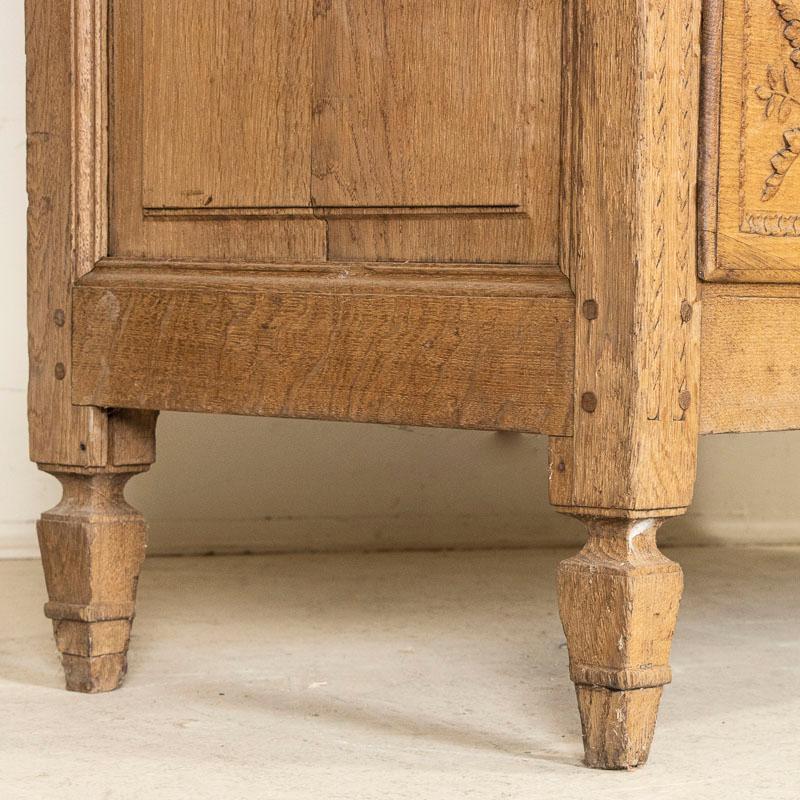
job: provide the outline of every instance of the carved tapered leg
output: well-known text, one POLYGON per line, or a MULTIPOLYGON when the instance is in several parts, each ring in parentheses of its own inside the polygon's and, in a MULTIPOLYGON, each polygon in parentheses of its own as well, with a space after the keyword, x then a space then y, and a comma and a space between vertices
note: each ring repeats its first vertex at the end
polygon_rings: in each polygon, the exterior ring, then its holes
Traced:
POLYGON ((57 647, 62 655, 67 690, 91 693, 109 691, 119 687, 127 669, 127 654, 139 573, 144 558, 146 543, 146 527, 142 516, 124 500, 124 486, 133 474, 144 471, 148 467, 90 468, 39 465, 42 469, 56 476, 63 485, 63 497, 57 506, 44 514, 38 524, 38 534, 49 600, 45 607, 45 615, 52 619, 57 647))
POLYGON ((655 535, 661 521, 652 519, 639 520, 594 518, 585 520, 589 528, 589 541, 579 554, 561 563, 559 570, 560 615, 568 643, 571 679, 575 682, 582 725, 586 762, 591 767, 610 769, 633 768, 646 762, 653 736, 663 686, 672 680, 668 661, 683 585, 682 568, 658 552, 655 535))
POLYGON ((596 767, 627 768, 646 761, 662 687, 670 679, 667 658, 681 590, 681 570, 656 551, 654 519, 682 514, 692 501, 699 430, 702 300, 696 273, 696 179, 702 0, 616 0, 611 14, 605 0, 565 0, 563 138, 561 263, 575 291, 575 357, 572 429, 567 437, 551 440, 550 494, 554 507, 588 520, 590 540, 582 553, 564 564, 560 571, 561 609, 582 718, 587 762, 596 767))

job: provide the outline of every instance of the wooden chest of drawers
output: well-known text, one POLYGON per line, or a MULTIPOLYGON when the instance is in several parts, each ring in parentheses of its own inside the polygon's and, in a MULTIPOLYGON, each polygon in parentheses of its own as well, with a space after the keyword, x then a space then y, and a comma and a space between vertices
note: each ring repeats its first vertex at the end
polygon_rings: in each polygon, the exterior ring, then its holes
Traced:
POLYGON ((551 496, 554 507, 587 520, 588 545, 559 569, 560 604, 590 766, 620 768, 644 763, 652 736, 683 584, 680 568, 656 549, 656 529, 691 503, 699 434, 800 427, 800 166, 800 3, 761 0, 285 0, 28 0, 30 429, 32 459, 63 481, 65 498, 38 524, 52 617, 71 690, 113 690, 123 679, 145 524, 121 497, 126 480, 153 462, 156 413, 164 409, 521 431, 551 436, 551 496))

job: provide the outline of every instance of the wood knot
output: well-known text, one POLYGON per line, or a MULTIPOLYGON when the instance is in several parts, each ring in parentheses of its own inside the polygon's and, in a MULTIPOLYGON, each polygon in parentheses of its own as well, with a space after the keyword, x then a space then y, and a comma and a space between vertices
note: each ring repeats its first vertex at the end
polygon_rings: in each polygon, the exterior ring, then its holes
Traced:
POLYGON ((60 381, 65 379, 66 373, 66 369, 63 363, 60 362, 55 365, 54 373, 56 379, 60 381))
POLYGON ((693 314, 693 307, 689 302, 684 300, 681 305, 681 311, 680 313, 682 322, 686 324, 691 321, 693 314))

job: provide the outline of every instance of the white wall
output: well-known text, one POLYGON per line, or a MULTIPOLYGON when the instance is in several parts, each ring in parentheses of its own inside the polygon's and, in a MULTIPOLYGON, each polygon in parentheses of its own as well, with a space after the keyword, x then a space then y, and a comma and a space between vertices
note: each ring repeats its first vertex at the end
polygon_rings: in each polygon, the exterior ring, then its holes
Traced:
MULTIPOLYGON (((152 552, 203 552, 208 550, 472 546, 577 543, 582 538, 579 524, 551 512, 546 500, 546 441, 540 437, 370 426, 164 414, 159 427, 159 461, 150 473, 133 480, 128 495, 152 522, 152 552)), ((0 37, 0 236, 5 278, 0 295, 0 556, 35 555, 34 518, 58 500, 57 482, 28 463, 25 415, 25 317, 24 69, 22 1, 5 4, 0 37)), ((800 543, 800 433, 710 438, 703 441, 696 502, 690 515, 666 528, 664 541, 749 543, 753 542, 800 543)))

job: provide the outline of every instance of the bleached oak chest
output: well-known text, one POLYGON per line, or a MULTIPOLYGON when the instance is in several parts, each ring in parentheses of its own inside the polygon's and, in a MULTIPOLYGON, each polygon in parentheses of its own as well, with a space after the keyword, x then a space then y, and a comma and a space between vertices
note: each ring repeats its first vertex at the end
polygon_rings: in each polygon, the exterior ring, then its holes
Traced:
POLYGON ((103 0, 27 0, 29 170, 30 426, 32 459, 64 482, 64 500, 38 524, 52 617, 70 689, 99 692, 117 687, 123 676, 146 527, 121 496, 126 480, 153 462, 156 412, 164 409, 529 432, 551 436, 551 499, 556 508, 587 520, 589 544, 559 569, 560 601, 590 766, 631 767, 646 760, 663 685, 670 681, 668 657, 682 586, 681 569, 656 550, 656 529, 690 504, 699 434, 800 427, 800 3, 774 0, 103 0))

